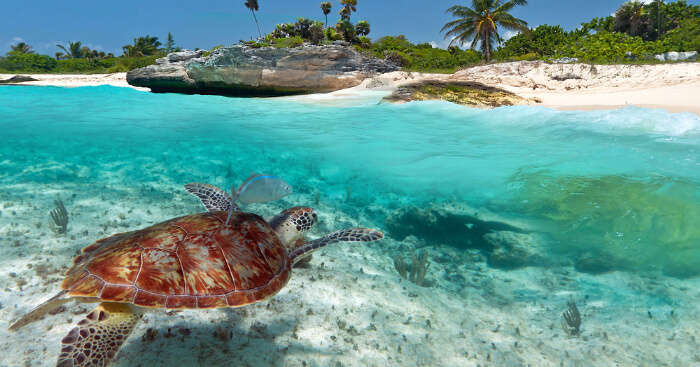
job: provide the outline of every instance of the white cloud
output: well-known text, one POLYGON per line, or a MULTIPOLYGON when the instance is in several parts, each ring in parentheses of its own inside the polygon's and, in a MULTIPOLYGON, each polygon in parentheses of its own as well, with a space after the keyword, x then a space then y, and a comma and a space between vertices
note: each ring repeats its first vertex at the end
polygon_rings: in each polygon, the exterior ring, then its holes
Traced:
POLYGON ((511 38, 519 34, 521 32, 517 31, 511 30, 506 30, 501 36, 504 42, 511 38))
POLYGON ((16 36, 12 38, 12 42, 25 42, 25 40, 21 37, 16 36))

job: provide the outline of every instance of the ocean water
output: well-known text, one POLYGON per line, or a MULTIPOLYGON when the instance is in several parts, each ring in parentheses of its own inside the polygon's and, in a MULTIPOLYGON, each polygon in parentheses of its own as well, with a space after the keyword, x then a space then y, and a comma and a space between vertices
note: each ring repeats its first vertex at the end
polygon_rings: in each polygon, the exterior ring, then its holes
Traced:
MULTIPOLYGON (((5 254, 1 277, 11 284, 3 292, 2 322, 8 322, 58 290, 60 275, 43 275, 27 265, 39 257, 56 272, 66 268, 76 251, 101 237, 202 210, 181 188, 188 182, 204 182, 227 188, 238 185, 253 172, 280 174, 296 192, 277 203, 246 208, 267 216, 292 205, 316 206, 322 220, 314 235, 356 225, 382 229, 388 238, 368 247, 363 260, 357 247, 332 262, 347 262, 350 270, 373 275, 362 287, 401 284, 411 303, 423 297, 447 304, 481 311, 499 304, 537 304, 544 294, 561 296, 542 306, 552 315, 550 321, 540 320, 542 329, 559 331, 553 339, 579 346, 580 357, 569 357, 555 345, 543 347, 532 340, 532 348, 542 350, 531 360, 527 351, 505 351, 490 342, 466 341, 457 337, 478 326, 455 326, 448 311, 436 318, 443 321, 442 328, 426 323, 437 339, 443 330, 445 341, 413 355, 396 348, 394 337, 410 335, 406 328, 362 344, 364 332, 355 335, 333 319, 318 320, 314 327, 337 334, 348 345, 294 357, 274 342, 267 341, 268 365, 314 365, 504 365, 580 365, 601 346, 580 347, 592 339, 609 339, 591 325, 576 341, 563 337, 559 319, 568 299, 576 300, 583 311, 596 309, 594 298, 598 293, 608 309, 623 314, 606 318, 624 319, 624 309, 637 311, 635 322, 659 319, 658 312, 671 324, 648 324, 639 330, 673 330, 682 339, 665 354, 633 358, 620 345, 597 365, 608 365, 618 358, 625 365, 685 365, 700 363, 697 351, 670 358, 697 346, 693 327, 698 326, 697 278, 700 274, 700 119, 696 115, 630 107, 606 111, 557 111, 535 107, 508 107, 482 111, 442 102, 419 102, 396 105, 381 103, 375 98, 345 106, 324 105, 292 98, 250 99, 149 93, 107 86, 71 89, 48 87, 0 87, 0 248, 5 254), (546 289, 522 287, 495 301, 486 296, 507 288, 481 289, 464 266, 481 276, 509 279, 519 284, 560 272, 576 286, 561 282, 546 289), (410 257, 410 251, 430 251, 428 288, 401 279, 393 265, 395 255, 410 257), (46 225, 55 197, 63 200, 71 216, 68 234, 55 237, 46 225), (486 293, 483 303, 453 296, 465 292, 486 293), (685 326, 681 328, 673 313, 685 307, 685 326), (669 293, 658 290, 670 283, 680 290, 669 293), (377 341, 375 354, 360 351, 377 341), (28 284, 17 284, 17 275, 30 279, 28 284)), ((52 365, 39 358, 55 358, 58 346, 47 342, 48 350, 15 351, 4 357, 5 364, 52 365)), ((273 320, 266 325, 276 339, 302 334, 296 348, 333 344, 336 339, 302 342, 311 329, 275 329, 273 320)), ((220 352, 221 360, 190 362, 194 365, 223 365, 227 354, 256 365, 256 350, 246 344, 238 350, 220 352)), ((135 355, 158 355, 158 349, 126 345, 116 364, 127 366, 139 359, 135 355)), ((302 272, 312 280, 315 271, 329 263, 330 253, 324 253, 302 272)), ((352 288, 352 273, 346 269, 330 285, 352 288)), ((63 316, 45 324, 58 324, 53 341, 70 329, 63 316)), ((390 321, 366 321, 368 311, 356 321, 380 329, 390 321)), ((321 289, 316 303, 350 307, 329 300, 321 289)), ((394 297, 378 289, 372 299, 394 297)), ((253 315, 237 315, 238 319, 255 324, 253 315)), ((309 304, 314 305, 313 289, 306 289, 309 304)), ((165 347, 176 348, 167 338, 159 338, 165 347)), ((357 298, 349 304, 368 310, 357 298)), ((521 307, 524 324, 531 316, 521 307)), ((403 318, 411 320, 410 303, 403 318)), ((142 336, 132 336, 130 342, 137 344, 142 336)), ((235 331, 250 336, 250 329, 235 331)))

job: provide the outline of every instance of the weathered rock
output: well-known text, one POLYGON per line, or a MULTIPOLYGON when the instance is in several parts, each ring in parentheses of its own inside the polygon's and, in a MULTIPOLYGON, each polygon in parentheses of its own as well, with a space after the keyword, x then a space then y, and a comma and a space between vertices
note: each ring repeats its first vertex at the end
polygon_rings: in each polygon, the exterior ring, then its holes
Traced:
POLYGON ((394 102, 400 102, 432 100, 443 100, 463 105, 474 107, 494 107, 516 105, 529 104, 530 101, 515 94, 501 89, 484 85, 480 83, 468 81, 450 81, 426 80, 399 87, 394 93, 384 98, 385 101, 394 102))
POLYGON ((545 252, 541 247, 542 240, 531 234, 508 231, 499 231, 485 234, 484 238, 493 248, 487 259, 488 264, 493 267, 510 269, 533 265, 539 265, 546 262, 543 255, 545 252))
POLYGON ((130 71, 127 75, 127 81, 132 85, 151 88, 152 92, 173 92, 238 96, 269 96, 327 92, 355 86, 361 83, 365 78, 374 74, 398 70, 396 66, 384 60, 367 58, 352 48, 334 44, 323 46, 306 45, 295 48, 276 48, 270 47, 254 48, 243 45, 238 45, 216 49, 209 56, 204 56, 202 52, 186 51, 171 54, 158 60, 156 64, 130 71))
POLYGON ((495 231, 526 232, 526 230, 513 224, 505 222, 505 220, 482 215, 470 208, 465 208, 449 205, 437 205, 427 208, 422 208, 411 206, 396 209, 386 220, 386 225, 392 237, 401 240, 409 236, 414 236, 429 245, 444 244, 464 249, 473 248, 484 250, 490 252, 493 248, 493 244, 485 240, 485 235, 495 231))
POLYGON ((679 61, 696 60, 698 55, 698 51, 680 52, 676 52, 672 51, 661 54, 658 54, 654 56, 656 60, 663 61, 679 61))
POLYGON ((25 82, 32 81, 36 81, 38 80, 34 78, 29 76, 23 75, 16 75, 8 79, 0 80, 0 84, 12 84, 25 82))

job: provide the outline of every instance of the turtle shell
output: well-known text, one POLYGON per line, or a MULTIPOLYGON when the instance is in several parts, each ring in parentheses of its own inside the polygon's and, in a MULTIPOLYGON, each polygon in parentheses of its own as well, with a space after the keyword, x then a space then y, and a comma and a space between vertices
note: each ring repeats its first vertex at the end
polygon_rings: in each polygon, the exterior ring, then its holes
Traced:
POLYGON ((287 251, 269 224, 253 213, 234 213, 228 225, 224 224, 228 213, 223 211, 184 216, 163 222, 141 230, 119 234, 100 240, 84 248, 66 275, 61 287, 74 297, 93 297, 101 300, 128 303, 151 308, 197 308, 238 307, 265 299, 277 293, 289 280, 291 266, 287 251))

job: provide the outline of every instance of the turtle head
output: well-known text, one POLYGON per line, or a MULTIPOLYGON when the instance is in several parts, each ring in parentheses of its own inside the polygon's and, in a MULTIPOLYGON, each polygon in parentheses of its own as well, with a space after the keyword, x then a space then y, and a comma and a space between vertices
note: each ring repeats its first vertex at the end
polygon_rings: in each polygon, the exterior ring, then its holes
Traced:
POLYGON ((308 207, 293 207, 283 211, 274 217, 269 221, 270 225, 273 229, 284 246, 289 250, 295 248, 297 243, 305 241, 304 235, 311 227, 317 223, 317 215, 313 209, 308 207))

